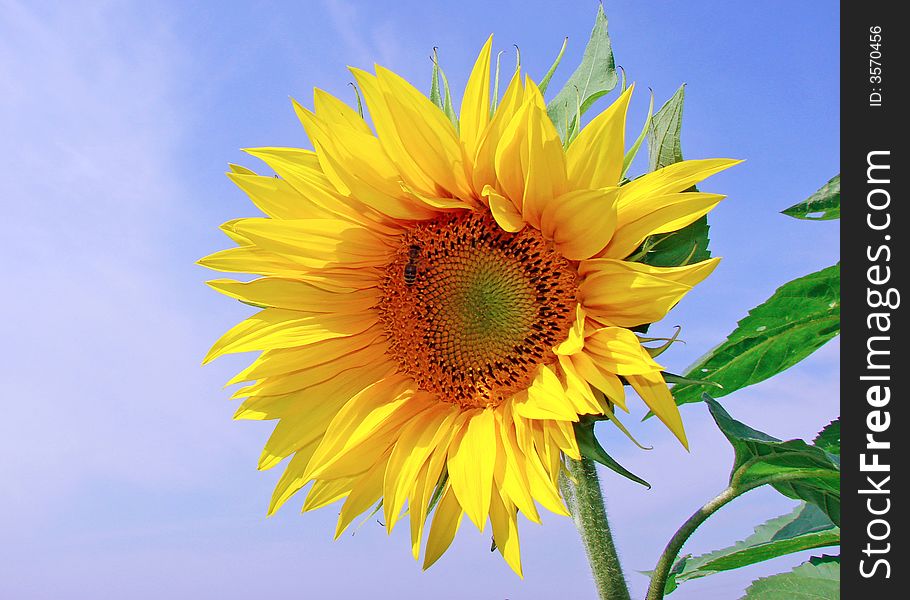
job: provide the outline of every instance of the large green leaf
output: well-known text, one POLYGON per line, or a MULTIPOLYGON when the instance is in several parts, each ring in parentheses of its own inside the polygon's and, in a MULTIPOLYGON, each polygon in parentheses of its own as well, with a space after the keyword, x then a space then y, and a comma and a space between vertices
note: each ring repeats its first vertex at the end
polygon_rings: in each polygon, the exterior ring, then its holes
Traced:
POLYGON ((795 568, 791 571, 756 580, 747 590, 742 600, 840 600, 840 557, 826 557, 813 558, 795 568))
POLYGON ((730 480, 734 490, 747 490, 763 483, 769 483, 785 496, 806 501, 819 507, 835 525, 840 525, 840 458, 800 439, 782 441, 754 429, 732 418, 721 405, 705 393, 703 398, 719 428, 734 448, 735 458, 730 480))
POLYGON ((831 220, 840 218, 840 175, 838 174, 806 200, 781 212, 784 214, 798 219, 811 220, 831 220))
POLYGON ((599 6, 593 29, 579 66, 570 77, 564 86, 547 106, 548 113, 563 141, 568 140, 577 129, 580 118, 596 100, 613 90, 616 86, 618 81, 612 49, 607 26, 607 19, 602 6, 599 6))
POLYGON ((776 518, 756 527, 754 534, 732 546, 697 557, 687 557, 677 565, 681 567, 675 575, 674 582, 678 583, 761 562, 795 552, 840 544, 840 531, 822 511, 810 504, 800 504, 791 513, 776 518))
MULTIPOLYGON (((725 342, 710 352, 687 371, 686 377, 719 383, 724 389, 711 391, 712 395, 719 397, 764 380, 796 364, 838 334, 840 330, 840 274, 838 264, 784 284, 764 303, 752 310, 738 325, 725 342)), ((678 385, 673 390, 677 404, 696 402, 708 388, 701 385, 678 385)))
MULTIPOLYGON (((680 266, 706 260, 711 257, 709 249, 709 228, 707 215, 678 231, 650 236, 630 259, 654 266, 667 267, 680 266)), ((649 165, 651 172, 683 160, 680 138, 684 97, 684 85, 650 118, 648 130, 649 165)), ((697 191, 693 185, 692 191, 697 191)))

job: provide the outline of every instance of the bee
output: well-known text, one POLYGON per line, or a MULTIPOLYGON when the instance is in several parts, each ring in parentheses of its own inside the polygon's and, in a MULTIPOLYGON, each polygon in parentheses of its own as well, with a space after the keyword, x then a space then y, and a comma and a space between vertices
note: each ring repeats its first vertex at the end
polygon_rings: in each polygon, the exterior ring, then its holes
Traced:
POLYGON ((413 244, 408 247, 408 261, 403 270, 403 276, 405 284, 409 286, 413 285, 415 283, 418 273, 418 261, 420 257, 421 249, 420 245, 413 244))

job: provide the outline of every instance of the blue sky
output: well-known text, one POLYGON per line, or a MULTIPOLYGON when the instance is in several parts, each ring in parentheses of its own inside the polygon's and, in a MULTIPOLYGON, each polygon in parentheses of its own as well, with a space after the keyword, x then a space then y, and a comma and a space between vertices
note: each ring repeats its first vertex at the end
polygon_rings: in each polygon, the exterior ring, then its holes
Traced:
MULTIPOLYGON (((555 516, 521 530, 526 579, 521 582, 489 548, 489 539, 464 526, 451 551, 426 574, 411 560, 403 527, 390 538, 374 523, 333 544, 333 509, 300 516, 291 501, 276 517, 265 519, 265 507, 280 470, 257 473, 255 463, 271 424, 231 421, 233 406, 220 386, 250 357, 227 357, 203 369, 198 363, 213 339, 251 310, 214 294, 201 283, 210 276, 193 261, 228 244, 216 227, 229 218, 256 215, 246 198, 222 175, 229 161, 256 166, 239 147, 307 144, 287 96, 309 103, 314 85, 350 99, 348 65, 369 67, 375 60, 427 89, 431 48, 437 45, 450 81, 460 90, 479 47, 492 31, 506 61, 517 43, 524 67, 539 80, 568 34, 569 48, 551 89, 556 90, 580 58, 596 9, 596 2, 371 2, 348 0, 297 2, 119 2, 46 3, 0 0, 0 200, 4 216, 5 276, 0 333, 6 413, 0 424, 0 598, 248 598, 252 594, 323 598, 594 598, 586 565, 571 522, 555 516)), ((800 222, 778 214, 838 172, 838 7, 821 3, 638 2, 614 0, 606 3, 617 61, 642 91, 652 87, 660 103, 687 82, 682 150, 690 158, 730 156, 748 161, 701 187, 730 196, 712 215, 712 250, 725 259, 714 275, 674 310, 657 332, 681 323, 686 341, 661 358, 678 372, 728 334, 740 317, 782 283, 838 260, 838 224, 800 222)), ((682 409, 693 451, 684 452, 655 420, 629 419, 636 434, 655 449, 644 453, 607 428, 598 430, 606 446, 622 463, 654 484, 650 492, 607 472, 601 475, 622 556, 637 595, 668 536, 695 508, 723 488, 732 455, 701 404, 682 409)), ((837 340, 788 373, 727 398, 725 405, 735 417, 778 437, 808 437, 838 414, 837 340)), ((699 553, 743 538, 754 524, 787 511, 793 502, 761 489, 728 506, 695 535, 686 551, 699 553)), ((685 584, 672 598, 734 598, 757 576, 789 568, 800 556, 685 584)), ((629 119, 635 133, 647 110, 647 93, 636 93, 629 119)))

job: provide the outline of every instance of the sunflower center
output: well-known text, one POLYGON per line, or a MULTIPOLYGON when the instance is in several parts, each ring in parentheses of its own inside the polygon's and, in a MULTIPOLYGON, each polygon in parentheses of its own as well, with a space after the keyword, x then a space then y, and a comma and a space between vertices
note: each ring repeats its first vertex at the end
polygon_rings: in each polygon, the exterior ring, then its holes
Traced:
POLYGON ((404 234, 401 244, 382 281, 382 299, 378 307, 390 342, 390 351, 402 371, 413 377, 420 388, 436 394, 440 399, 468 407, 496 405, 509 396, 528 387, 538 365, 556 360, 551 349, 565 339, 574 319, 577 291, 577 271, 531 226, 515 234, 503 231, 488 214, 465 212, 421 223, 404 234))

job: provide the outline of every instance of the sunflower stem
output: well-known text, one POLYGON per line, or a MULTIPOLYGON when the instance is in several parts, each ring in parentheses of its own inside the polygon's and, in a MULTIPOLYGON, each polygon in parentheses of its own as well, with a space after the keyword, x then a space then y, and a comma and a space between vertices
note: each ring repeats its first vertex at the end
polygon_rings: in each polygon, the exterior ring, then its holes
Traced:
POLYGON ((600 600, 630 600, 630 595, 613 539, 606 512, 604 500, 594 461, 584 457, 579 461, 566 457, 567 474, 562 474, 560 478, 560 487, 583 543, 593 575, 600 600))

